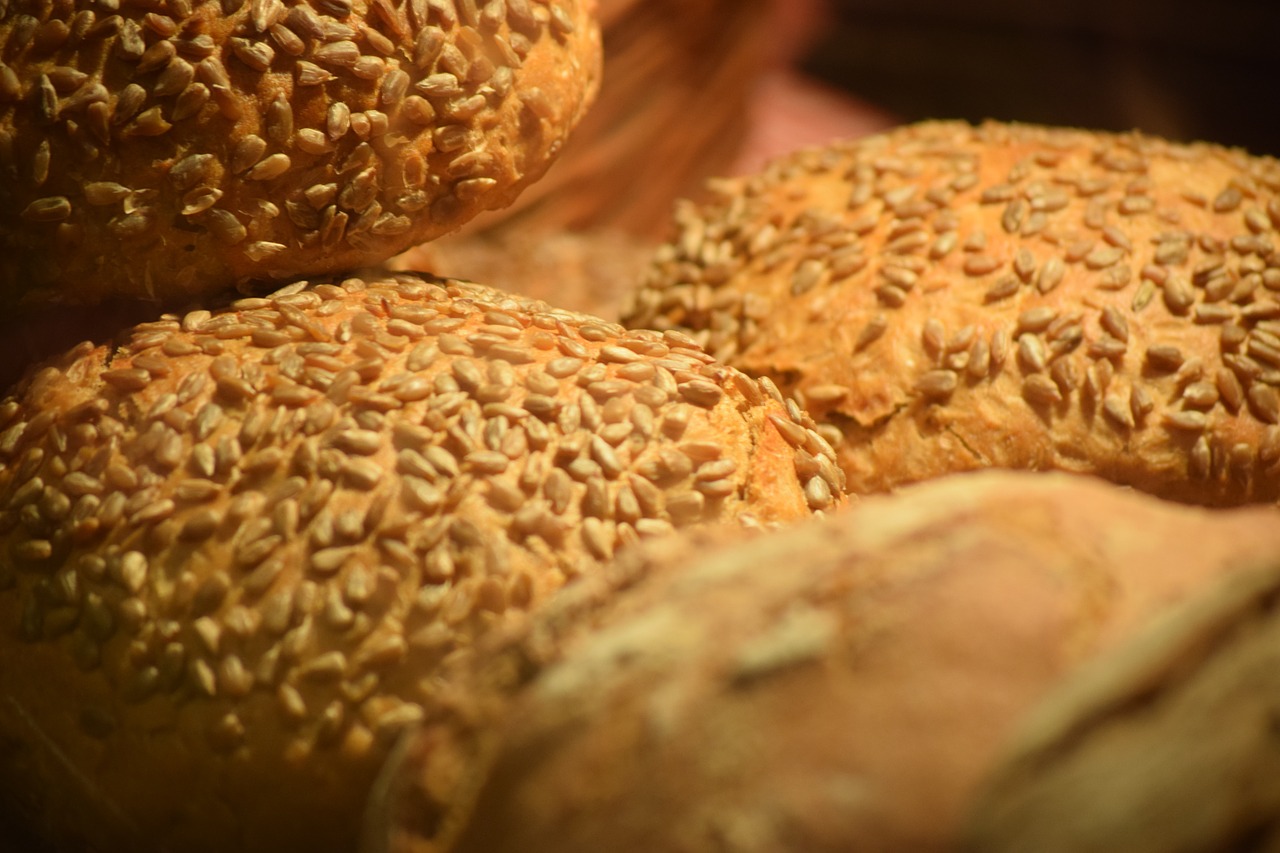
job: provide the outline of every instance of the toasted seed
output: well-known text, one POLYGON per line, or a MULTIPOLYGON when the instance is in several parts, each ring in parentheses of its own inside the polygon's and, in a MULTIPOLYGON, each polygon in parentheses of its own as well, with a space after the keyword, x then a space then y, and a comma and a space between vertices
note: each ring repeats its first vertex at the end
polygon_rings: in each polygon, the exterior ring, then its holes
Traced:
POLYGON ((1045 262, 1036 278, 1037 289, 1042 293, 1047 293, 1054 289, 1062 280, 1065 274, 1065 266, 1061 259, 1054 257, 1045 262))
POLYGON ((71 201, 64 196, 55 196, 35 200, 26 206, 21 215, 23 219, 33 222, 57 222, 66 220, 70 217, 72 210, 71 201))
POLYGON ((1165 302, 1171 312, 1178 314, 1184 314, 1195 304, 1196 296, 1195 290, 1191 284, 1185 277, 1176 274, 1168 276, 1164 283, 1164 294, 1165 302))
POLYGON ((1146 353, 1147 363, 1159 370, 1168 371, 1176 370, 1183 365, 1185 357, 1178 347, 1170 345, 1153 345, 1148 348, 1146 353))
POLYGON ((958 386, 958 376, 953 370, 933 370, 925 373, 916 381, 915 390, 924 397, 931 399, 946 399, 954 393, 958 386))
POLYGON ((279 177, 287 172, 291 165, 291 161, 287 154, 278 153, 269 156, 259 161, 245 173, 245 179, 253 181, 269 181, 279 177))
POLYGON ((1208 419, 1204 412, 1193 410, 1184 410, 1166 413, 1163 420, 1167 426, 1173 429, 1190 432, 1202 432, 1208 427, 1208 419))
POLYGON ((1250 387, 1246 395, 1249 403, 1250 409, 1258 419, 1267 424, 1280 424, 1280 390, 1271 386, 1257 383, 1250 387))
POLYGON ((1003 266, 1003 261, 993 256, 976 254, 966 257, 963 263, 963 270, 966 275, 975 277, 990 274, 1003 266))
POLYGON ((275 57, 275 51, 265 42, 251 40, 239 37, 233 37, 229 40, 232 54, 244 64, 255 71, 264 72, 269 70, 275 57))

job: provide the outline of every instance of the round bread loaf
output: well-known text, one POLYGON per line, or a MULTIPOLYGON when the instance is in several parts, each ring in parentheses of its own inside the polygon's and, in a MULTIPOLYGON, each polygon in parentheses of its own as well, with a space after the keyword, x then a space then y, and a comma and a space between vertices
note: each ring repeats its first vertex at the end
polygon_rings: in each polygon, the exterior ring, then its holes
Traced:
POLYGON ((1206 144, 1181 145, 1149 137, 1000 124, 926 123, 777 160, 758 176, 720 183, 717 200, 677 210, 678 236, 662 250, 623 318, 629 326, 687 330, 725 362, 775 381, 812 413, 838 451, 852 491, 873 492, 948 472, 995 466, 1093 473, 1161 496, 1203 504, 1224 505, 1280 499, 1280 162, 1206 144))
POLYGON ((446 693, 435 669, 509 615, 529 609, 630 542, 713 521, 765 527, 836 504, 842 486, 832 450, 770 387, 714 363, 681 334, 636 332, 469 284, 404 275, 377 280, 290 286, 278 294, 136 326, 120 347, 84 345, 31 373, 0 406, 0 749, 0 811, 71 850, 348 851, 354 845, 367 786, 397 733, 446 693))
POLYGON ((1280 754, 1276 740, 1276 722, 1280 715, 1280 562, 1274 554, 1265 568, 1225 579, 1183 605, 1113 653, 1091 664, 1050 694, 1025 721, 979 797, 969 819, 964 849, 975 851, 1126 851, 1152 853, 1175 850, 1274 850, 1280 842, 1280 754))
POLYGON ((1273 507, 1209 510, 1164 502, 1090 478, 1051 473, 983 472, 943 478, 859 502, 824 519, 761 536, 696 543, 682 536, 623 554, 613 566, 570 590, 482 654, 485 686, 415 733, 392 764, 370 819, 368 851, 547 852, 952 850, 966 805, 1014 725, 1060 678, 1116 645, 1170 606, 1248 560, 1280 550, 1280 525, 1273 507))
POLYGON ((157 299, 210 294, 250 280, 342 271, 383 260, 418 242, 452 231, 481 211, 505 205, 548 167, 595 91, 600 56, 594 0, 167 0, 99 6, 53 0, 39 4, 5 3, 0 17, 0 300, 93 302, 110 295, 157 299))

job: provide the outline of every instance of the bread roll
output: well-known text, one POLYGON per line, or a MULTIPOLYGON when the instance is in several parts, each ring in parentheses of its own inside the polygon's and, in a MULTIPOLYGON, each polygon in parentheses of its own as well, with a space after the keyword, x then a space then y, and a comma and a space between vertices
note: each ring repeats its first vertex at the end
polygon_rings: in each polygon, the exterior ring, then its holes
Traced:
POLYGON ((636 332, 469 284, 404 275, 292 286, 273 296, 138 325, 119 347, 84 345, 33 373, 0 406, 0 754, 0 811, 68 850, 343 851, 352 849, 367 787, 393 739, 444 693, 435 668, 506 617, 531 608, 629 542, 701 523, 770 525, 836 505, 841 486, 832 450, 763 386, 715 363, 680 335, 636 332))
POLYGON ((1090 478, 1050 473, 984 472, 943 478, 859 502, 821 520, 742 541, 740 536, 699 545, 681 537, 625 554, 608 570, 571 589, 487 652, 486 685, 413 734, 381 789, 383 806, 372 812, 368 853, 590 851, 951 850, 968 800, 1016 722, 1062 677, 1121 642, 1162 611, 1255 557, 1280 550, 1280 525, 1273 507, 1213 511, 1164 502, 1090 478))
POLYGON ((1162 496, 1211 506, 1276 501, 1280 490, 1280 162, 1206 144, 1182 145, 1136 134, 1117 135, 1019 125, 930 122, 781 159, 756 176, 721 183, 717 200, 677 211, 678 235, 662 250, 623 318, 629 326, 687 330, 723 360, 797 395, 837 447, 852 491, 869 493, 953 471, 998 467, 1088 472, 1162 496))
POLYGON ((595 91, 600 55, 594 0, 308 0, 164 0, 140 4, 8 3, 0 15, 0 300, 95 302, 110 295, 159 300, 210 294, 250 280, 342 271, 385 259, 410 246, 455 229, 481 211, 504 206, 548 167, 595 91))
POLYGON ((1175 850, 1274 850, 1280 842, 1280 753, 1276 747, 1276 721, 1280 712, 1280 557, 1273 555, 1265 568, 1222 580, 1052 692, 1025 721, 986 785, 968 821, 965 849, 976 851, 1125 851, 1153 853, 1175 850))

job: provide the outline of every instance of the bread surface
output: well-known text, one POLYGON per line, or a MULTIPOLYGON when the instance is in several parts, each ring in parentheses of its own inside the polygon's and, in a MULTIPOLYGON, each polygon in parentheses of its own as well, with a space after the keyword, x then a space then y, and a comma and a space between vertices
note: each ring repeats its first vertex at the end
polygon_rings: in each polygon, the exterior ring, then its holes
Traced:
POLYGON ((987 781, 967 819, 962 849, 972 851, 1040 851, 1123 850, 1141 853, 1174 850, 1276 849, 1280 816, 1280 755, 1275 746, 1274 720, 1280 707, 1280 558, 1274 552, 1255 569, 1221 579, 1052 691, 1022 723, 987 781))
POLYGON ((547 169, 592 97, 598 82, 600 47, 594 0, 515 0, 480 5, 452 0, 323 0, 285 4, 276 0, 165 0, 98 8, 67 2, 5 4, 0 20, 0 298, 10 306, 19 301, 92 303, 113 295, 162 301, 207 295, 258 281, 351 270, 457 228, 481 211, 504 206, 547 169))
POLYGON ((0 747, 0 805, 66 850, 350 851, 369 784, 397 734, 448 693, 436 675, 443 661, 466 655, 474 639, 600 565, 624 544, 702 524, 770 525, 838 505, 841 486, 832 450, 766 386, 715 363, 682 335, 637 332, 475 285, 406 275, 293 285, 278 294, 136 325, 118 346, 83 345, 29 375, 0 406, 0 747))
POLYGON ((943 850, 952 849, 972 794, 1020 718, 1063 677, 1113 648, 1175 603, 1280 547, 1280 529, 1273 507, 1214 511, 1165 502, 1091 478, 1055 473, 985 472, 948 477, 855 502, 842 512, 743 542, 741 534, 710 542, 676 538, 629 553, 486 650, 488 686, 414 734, 388 784, 368 851, 487 851, 943 850))
POLYGON ((1179 144, 1146 136, 991 123, 930 122, 778 159, 758 175, 719 183, 717 199, 677 210, 677 236, 658 253, 645 284, 633 295, 623 321, 635 327, 678 328, 694 335, 721 359, 797 395, 838 449, 853 492, 881 491, 948 472, 997 467, 1093 473, 1158 495, 1200 504, 1223 505, 1280 499, 1280 162, 1208 144, 1179 144))

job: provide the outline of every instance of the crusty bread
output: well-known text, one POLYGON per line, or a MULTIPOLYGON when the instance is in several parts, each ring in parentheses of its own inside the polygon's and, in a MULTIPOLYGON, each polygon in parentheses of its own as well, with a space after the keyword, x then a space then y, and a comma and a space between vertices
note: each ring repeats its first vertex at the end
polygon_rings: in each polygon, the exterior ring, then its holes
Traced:
POLYGON ((797 395, 838 448, 852 491, 869 493, 948 472, 994 466, 1093 473, 1159 495, 1212 506, 1278 500, 1280 491, 1280 162, 1206 144, 1182 145, 1148 137, 1013 125, 930 122, 777 160, 757 176, 722 183, 715 201, 678 210, 679 233, 659 256, 623 318, 629 326, 687 330, 721 359, 797 395))
POLYGON ((1045 853, 1124 850, 1130 853, 1166 853, 1173 850, 1275 850, 1280 842, 1280 752, 1276 747, 1276 724, 1280 708, 1280 558, 1279 551, 1256 570, 1225 578, 1168 614, 1112 653, 1094 662, 1053 691, 1023 723, 980 794, 968 820, 963 849, 974 851, 1041 851, 1045 853))
POLYGON ((1091 478, 1056 473, 982 472, 942 478, 857 502, 835 515, 743 541, 740 535, 700 543, 681 537, 629 552, 481 651, 484 684, 413 734, 389 769, 370 819, 367 853, 591 851, 951 850, 968 799, 1014 725, 1059 679, 1119 643, 1178 601, 1252 559, 1280 551, 1280 525, 1273 507, 1210 510, 1165 502, 1091 478))
POLYGON ((135 326, 120 347, 84 345, 31 373, 0 406, 0 756, 0 809, 68 850, 347 851, 353 846, 366 789, 395 736, 446 692, 435 669, 512 614, 535 607, 568 580, 589 571, 626 543, 712 522, 764 527, 838 504, 841 483, 833 452, 774 390, 714 362, 678 333, 637 332, 474 285, 407 275, 292 286, 275 295, 135 326))
POLYGON ((161 299, 207 295, 245 282, 342 271, 383 260, 412 245, 453 230, 483 210, 504 206, 548 168, 595 91, 601 56, 594 0, 322 0, 288 4, 275 0, 162 0, 140 4, 7 3, 0 16, 0 224, 0 301, 94 302, 108 296, 161 299))

